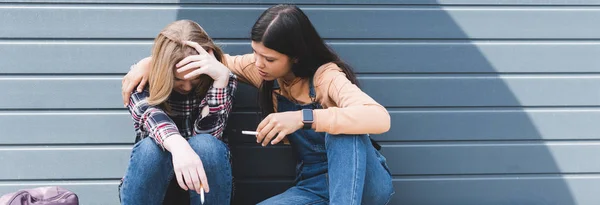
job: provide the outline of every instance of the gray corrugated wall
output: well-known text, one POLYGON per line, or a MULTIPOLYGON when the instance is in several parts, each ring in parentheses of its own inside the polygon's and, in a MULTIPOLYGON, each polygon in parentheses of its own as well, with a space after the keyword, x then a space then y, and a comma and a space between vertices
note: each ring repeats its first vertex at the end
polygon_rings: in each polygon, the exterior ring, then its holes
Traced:
MULTIPOLYGON (((592 0, 565 1, 561 0, 369 0, 300 0, 295 2, 303 8, 327 42, 355 67, 365 91, 388 108, 392 117, 392 129, 387 133, 373 137, 383 144, 383 152, 393 173, 396 192, 390 204, 429 205, 529 204, 584 205, 599 205, 600 173, 600 108, 600 41, 600 2, 592 0)), ((126 168, 133 139, 132 122, 120 102, 120 80, 131 64, 149 54, 153 37, 167 24, 178 19, 191 19, 199 22, 231 55, 250 52, 248 36, 250 28, 261 12, 270 5, 287 1, 267 0, 121 0, 38 0, 34 1, 0 1, 0 116, 0 194, 26 187, 53 185, 65 186, 79 194, 82 204, 118 204, 116 184, 126 168)), ((282 191, 290 184, 293 173, 290 150, 284 146, 262 148, 254 146, 248 137, 237 134, 242 129, 251 129, 257 124, 255 91, 244 85, 239 92, 234 113, 228 127, 228 134, 233 141, 234 169, 237 183, 236 204, 250 204, 282 191)))

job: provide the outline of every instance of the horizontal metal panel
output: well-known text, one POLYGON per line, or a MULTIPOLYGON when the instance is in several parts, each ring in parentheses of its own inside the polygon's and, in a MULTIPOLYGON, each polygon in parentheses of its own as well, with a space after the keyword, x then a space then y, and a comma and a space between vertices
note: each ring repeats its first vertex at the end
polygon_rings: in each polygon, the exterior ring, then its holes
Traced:
MULTIPOLYGON (((359 77, 363 90, 381 104, 387 107, 440 107, 505 106, 600 106, 600 93, 596 90, 600 85, 600 76, 596 75, 440 75, 385 75, 370 75, 359 77), (392 92, 387 88, 397 88, 392 92)), ((67 108, 109 109, 122 108, 122 103, 120 90, 121 79, 117 77, 0 77, 0 87, 13 88, 0 90, 0 109, 38 109, 67 108)), ((239 108, 256 108, 256 89, 241 85, 238 91, 238 99, 234 105, 239 108)))
MULTIPOLYGON (((569 173, 595 173, 600 172, 600 166, 588 156, 600 156, 600 143, 553 143, 549 144, 539 143, 473 143, 455 144, 451 143, 403 145, 384 145, 381 152, 387 159, 387 163, 393 175, 444 175, 481 174, 546 174, 569 173)), ((242 169, 234 169, 234 174, 239 178, 268 177, 293 177, 295 170, 295 162, 290 147, 282 146, 271 148, 240 146, 232 150, 234 164, 242 169), (247 167, 258 167, 251 170, 247 167), (265 171, 263 167, 269 167, 265 171)))
POLYGON ((574 176, 554 175, 544 175, 540 176, 531 175, 503 176, 446 177, 434 178, 394 179, 394 187, 396 192, 389 204, 434 205, 478 205, 482 204, 491 205, 519 204, 536 205, 554 204, 559 205, 594 205, 600 203, 600 199, 596 192, 600 187, 600 178, 596 175, 578 175, 574 176))
POLYGON ((589 156, 600 156, 600 142, 537 142, 533 143, 525 142, 512 142, 498 143, 450 143, 414 144, 383 146, 382 153, 389 158, 388 164, 394 175, 441 175, 464 174, 520 174, 525 173, 530 174, 581 173, 600 173, 600 164, 594 163, 594 159, 589 156))
MULTIPOLYGON (((409 109, 405 110, 391 109, 390 113, 392 125, 389 132, 371 136, 378 141, 436 141, 475 140, 479 141, 496 140, 581 140, 600 139, 600 127, 596 125, 600 118, 600 110, 594 109, 442 109, 409 109)), ((0 129, 3 133, 0 139, 0 144, 130 144, 134 142, 133 122, 127 111, 13 111, 9 112, 0 112, 0 129)), ((225 135, 234 144, 254 142, 254 137, 240 134, 242 130, 255 130, 260 120, 259 114, 252 112, 233 112, 230 116, 225 135)))
POLYGON ((25 112, 0 112, 0 130, 2 130, 2 137, 0 137, 0 144, 86 144, 133 143, 135 138, 133 126, 133 121, 127 111, 69 111, 65 112, 57 111, 29 111, 25 112))
POLYGON ((551 109, 524 109, 520 108, 510 109, 493 108, 489 109, 423 109, 395 111, 390 112, 392 125, 389 132, 374 136, 375 140, 394 141, 425 141, 448 140, 563 140, 590 139, 600 139, 600 126, 596 123, 600 121, 600 110, 594 109, 575 109, 563 108, 551 109))
POLYGON ((131 150, 131 146, 112 146, 58 147, 43 147, 39 146, 33 147, 22 146, 14 147, 7 147, 5 146, 0 148, 0 159, 3 163, 5 168, 0 169, 0 182, 1 180, 62 179, 100 179, 104 178, 117 179, 123 177, 129 162, 129 158, 131 150))
MULTIPOLYGON (((600 144, 596 143, 571 142, 551 143, 514 143, 471 143, 455 144, 451 143, 403 145, 384 145, 381 152, 387 159, 392 174, 399 176, 426 175, 505 174, 547 174, 570 173, 600 173, 600 165, 588 156, 599 156, 600 144)), ((20 147, 14 148, 6 147, 0 148, 0 158, 10 169, 0 169, 0 180, 73 179, 121 178, 127 168, 130 152, 130 147, 94 146, 96 147, 20 147), (42 173, 38 170, 47 170, 42 173)), ((295 170, 295 160, 289 145, 279 145, 274 147, 244 146, 232 146, 234 174, 237 178, 273 177, 277 178, 294 176, 295 170)))
MULTIPOLYGON (((597 56, 600 51, 600 42, 592 41, 552 41, 542 42, 538 41, 510 42, 503 41, 487 42, 477 41, 473 42, 461 41, 406 41, 384 40, 379 41, 361 40, 333 40, 328 43, 342 58, 352 65, 357 73, 555 73, 600 72, 600 60, 597 56)), ((11 60, 0 61, 1 73, 18 74, 82 74, 123 74, 129 70, 129 66, 150 54, 152 42, 148 40, 142 41, 70 41, 0 41, 0 56, 11 60)), ((218 41, 224 51, 231 54, 244 54, 252 51, 248 40, 218 41)))
MULTIPOLYGON (((366 38, 373 39, 546 39, 596 39, 600 32, 595 20, 600 18, 600 9, 593 7, 589 8, 573 7, 560 8, 530 7, 442 7, 354 6, 302 6, 304 10, 311 19, 322 37, 332 39, 366 38)), ((14 6, 0 6, 0 28, 12 28, 0 30, 0 38, 153 38, 167 24, 178 19, 192 19, 201 24, 213 38, 248 38, 250 29, 260 15, 268 6, 190 6, 168 5, 137 6, 133 5, 73 6, 68 5, 14 6)))
POLYGON ((409 76, 396 77, 388 75, 389 76, 376 76, 364 77, 360 79, 363 86, 363 90, 383 105, 387 107, 457 107, 480 106, 593 106, 600 104, 600 93, 595 89, 600 87, 599 75, 594 75, 469 75, 409 76), (390 91, 391 87, 395 89, 390 91))
POLYGON ((58 108, 85 108, 94 109, 113 108, 123 108, 123 104, 121 94, 121 77, 8 77, 6 78, 0 78, 0 87, 9 88, 0 90, 0 109, 37 109, 58 108))

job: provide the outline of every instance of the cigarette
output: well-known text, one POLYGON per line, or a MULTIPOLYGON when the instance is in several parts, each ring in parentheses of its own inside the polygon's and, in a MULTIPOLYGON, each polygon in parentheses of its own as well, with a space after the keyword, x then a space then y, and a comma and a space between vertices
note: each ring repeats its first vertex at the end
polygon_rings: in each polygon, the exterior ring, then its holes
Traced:
POLYGON ((200 189, 200 194, 201 204, 204 204, 204 191, 202 186, 200 189))
POLYGON ((242 134, 249 135, 257 135, 258 133, 254 131, 242 131, 242 134))

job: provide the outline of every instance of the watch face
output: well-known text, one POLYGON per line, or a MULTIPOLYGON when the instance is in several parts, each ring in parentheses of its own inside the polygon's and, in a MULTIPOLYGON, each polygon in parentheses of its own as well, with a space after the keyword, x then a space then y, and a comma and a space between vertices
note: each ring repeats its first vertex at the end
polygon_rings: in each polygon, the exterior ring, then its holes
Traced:
POLYGON ((304 109, 303 112, 303 121, 306 122, 311 122, 312 124, 313 120, 313 111, 310 109, 304 109))

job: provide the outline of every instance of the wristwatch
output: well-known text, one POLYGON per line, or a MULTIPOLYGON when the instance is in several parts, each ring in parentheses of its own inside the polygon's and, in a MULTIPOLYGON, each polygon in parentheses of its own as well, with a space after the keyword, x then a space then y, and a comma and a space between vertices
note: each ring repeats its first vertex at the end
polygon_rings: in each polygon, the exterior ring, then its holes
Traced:
POLYGON ((311 109, 303 109, 302 111, 303 121, 303 125, 304 123, 303 129, 312 129, 312 125, 314 121, 313 112, 313 110, 311 109))

